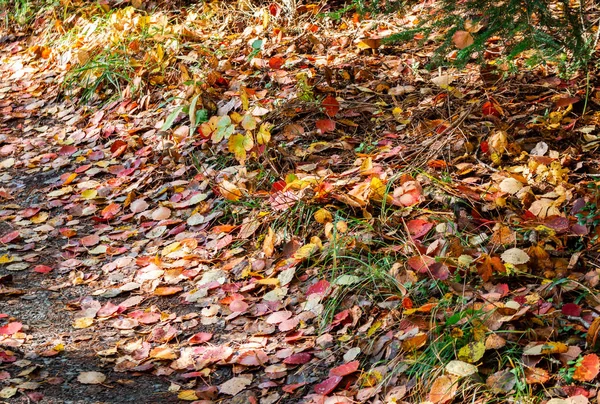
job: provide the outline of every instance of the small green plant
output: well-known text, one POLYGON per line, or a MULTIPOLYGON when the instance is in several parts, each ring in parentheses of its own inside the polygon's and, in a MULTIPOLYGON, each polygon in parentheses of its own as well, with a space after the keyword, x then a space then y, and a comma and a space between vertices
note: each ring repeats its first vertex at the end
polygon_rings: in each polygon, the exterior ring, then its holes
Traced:
POLYGON ((81 102, 86 103, 93 102, 102 91, 106 96, 105 103, 116 97, 121 97, 123 91, 127 85, 132 84, 135 72, 129 61, 118 54, 114 53, 102 52, 81 66, 71 71, 68 75, 63 86, 67 89, 81 92, 80 97, 81 102))
MULTIPOLYGON (((417 25, 398 32, 384 39, 384 44, 393 44, 415 39, 417 35, 421 37, 423 43, 432 39, 438 41, 439 45, 431 60, 430 67, 450 64, 464 66, 475 54, 479 62, 484 62, 487 48, 491 45, 502 51, 502 56, 497 62, 502 63, 526 54, 526 64, 530 67, 550 60, 558 63, 562 72, 570 72, 586 67, 593 57, 595 37, 592 31, 594 21, 589 17, 588 10, 593 4, 589 1, 581 1, 576 4, 568 0, 533 0, 529 1, 515 0, 498 1, 492 0, 467 0, 463 1, 443 0, 434 4, 429 18, 420 20, 417 25), (448 56, 452 50, 458 50, 451 60, 448 56), (458 41, 455 34, 463 39, 458 41)), ((379 0, 373 1, 353 0, 351 4, 339 10, 333 10, 328 13, 329 18, 338 19, 346 12, 353 11, 361 13, 388 13, 402 10, 415 3, 414 1, 392 0, 379 0)))

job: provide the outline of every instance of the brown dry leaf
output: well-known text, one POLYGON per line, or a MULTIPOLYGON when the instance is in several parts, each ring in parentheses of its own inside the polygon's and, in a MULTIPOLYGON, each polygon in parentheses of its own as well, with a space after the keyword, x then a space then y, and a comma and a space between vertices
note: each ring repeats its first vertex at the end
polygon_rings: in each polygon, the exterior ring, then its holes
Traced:
POLYGON ((470 33, 466 31, 458 30, 460 31, 457 31, 453 34, 452 41, 457 48, 459 49, 463 49, 473 44, 474 43, 474 39, 470 33))
POLYGON ((265 238, 263 242, 263 251, 266 257, 269 258, 273 255, 275 246, 274 247, 275 239, 275 233, 272 227, 269 227, 267 236, 265 238))
POLYGON ((229 395, 234 396, 244 390, 252 381, 252 375, 245 377, 234 377, 228 380, 219 386, 220 393, 229 395))
POLYGON ((506 340, 502 337, 497 334, 493 333, 494 334, 490 334, 486 339, 485 344, 486 351, 488 349, 498 349, 503 348, 506 344, 506 340))
POLYGON ((486 381, 487 386, 495 393, 497 394, 510 392, 516 384, 517 380, 515 376, 510 370, 506 369, 497 372, 488 377, 486 381))
POLYGON ((446 403, 452 400, 456 393, 458 386, 455 378, 445 375, 437 378, 433 383, 428 396, 429 401, 435 404, 441 404, 446 403))
POLYGON ((529 384, 543 384, 547 382, 550 378, 550 374, 544 369, 535 367, 533 368, 526 368, 525 371, 526 382, 529 384))
POLYGON ((77 379, 79 383, 84 384, 101 384, 106 380, 106 376, 103 373, 94 371, 89 371, 91 372, 82 372, 78 375, 77 379))

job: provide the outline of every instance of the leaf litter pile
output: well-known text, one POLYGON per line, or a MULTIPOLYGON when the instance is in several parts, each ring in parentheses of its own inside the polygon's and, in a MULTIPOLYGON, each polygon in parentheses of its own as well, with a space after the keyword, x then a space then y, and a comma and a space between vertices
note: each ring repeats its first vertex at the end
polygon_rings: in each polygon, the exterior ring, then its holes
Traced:
MULTIPOLYGON (((388 46, 380 41, 398 26, 409 26, 431 10, 420 5, 407 15, 372 19, 347 14, 338 20, 322 16, 317 4, 299 7, 293 21, 287 8, 276 4, 231 7, 219 2, 172 10, 144 11, 142 1, 117 6, 81 4, 61 21, 54 14, 40 12, 27 34, 1 34, 0 76, 0 398, 14 402, 354 403, 545 402, 554 404, 596 402, 600 362, 596 352, 600 327, 599 261, 600 185, 597 158, 600 92, 594 88, 594 74, 560 77, 552 64, 506 76, 475 64, 463 69, 424 70, 432 51, 417 40, 388 46)), ((471 37, 463 31, 452 38, 458 49, 471 37)))

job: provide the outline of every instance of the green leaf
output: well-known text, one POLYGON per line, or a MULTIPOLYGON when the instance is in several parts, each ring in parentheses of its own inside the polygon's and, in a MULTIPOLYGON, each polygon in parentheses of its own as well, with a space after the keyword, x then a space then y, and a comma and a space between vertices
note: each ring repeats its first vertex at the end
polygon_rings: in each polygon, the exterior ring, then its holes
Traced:
POLYGON ((485 345, 484 341, 476 341, 468 344, 464 346, 459 350, 458 354, 458 358, 463 361, 467 362, 472 363, 479 361, 483 356, 485 352, 485 345))
POLYGON ((234 125, 232 123, 231 118, 227 115, 223 115, 225 116, 220 117, 217 123, 215 131, 212 136, 212 141, 216 143, 220 142, 221 140, 229 138, 233 133, 234 129, 234 125))
POLYGON ((197 94, 192 100, 190 104, 188 114, 189 112, 190 126, 189 133, 190 137, 193 136, 197 126, 196 115, 196 108, 198 99, 200 96, 200 94, 197 94))
POLYGON ((167 118, 164 123, 161 127, 160 131, 165 131, 169 130, 172 126, 175 120, 179 114, 183 109, 183 106, 177 106, 173 111, 167 118))
POLYGON ((260 50, 262 48, 263 44, 263 40, 260 40, 258 39, 254 41, 253 40, 252 47, 255 50, 260 50))
POLYGON ((233 153, 238 161, 243 165, 246 158, 246 152, 252 149, 254 142, 250 133, 245 135, 241 134, 236 134, 230 137, 228 145, 229 147, 229 151, 233 153))

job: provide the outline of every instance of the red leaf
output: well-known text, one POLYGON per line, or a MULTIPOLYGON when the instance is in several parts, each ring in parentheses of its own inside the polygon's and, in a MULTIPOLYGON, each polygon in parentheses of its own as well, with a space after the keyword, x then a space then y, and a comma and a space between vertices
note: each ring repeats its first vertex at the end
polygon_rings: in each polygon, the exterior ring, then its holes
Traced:
POLYGON ((180 292, 184 289, 183 288, 178 286, 165 286, 161 287, 157 287, 154 292, 155 295, 160 296, 167 296, 175 294, 180 292))
POLYGON ((480 148, 482 153, 487 154, 489 151, 489 145, 487 141, 482 141, 480 144, 480 148))
POLYGON ((422 219, 416 219, 408 221, 407 226, 408 230, 412 237, 416 239, 421 237, 428 233, 434 225, 434 224, 422 219))
POLYGON ((491 101, 487 101, 483 104, 482 108, 482 112, 484 116, 494 116, 499 117, 500 115, 500 111, 496 104, 491 101))
POLYGON ((77 151, 77 148, 74 146, 69 145, 65 145, 59 149, 58 154, 62 156, 69 156, 73 154, 77 151))
POLYGON ((213 333, 204 332, 200 332, 193 335, 193 336, 188 339, 188 343, 193 344, 201 344, 207 342, 213 337, 213 333))
POLYGON ((324 296, 329 289, 330 287, 330 283, 326 280, 320 280, 308 288, 306 294, 308 296, 312 294, 320 294, 318 295, 324 296))
POLYGON ((337 100, 334 96, 329 95, 322 101, 322 105, 325 110, 325 113, 330 117, 334 117, 338 112, 340 108, 339 102, 337 100))
POLYGON ((420 273, 424 273, 428 272, 429 267, 436 263, 433 257, 418 255, 420 256, 413 256, 407 260, 407 264, 414 270, 420 273))
POLYGON ((120 205, 119 205, 115 203, 112 203, 107 206, 101 211, 102 218, 106 220, 112 219, 121 209, 120 205))
POLYGON ((0 237, 0 242, 6 244, 7 244, 16 239, 20 237, 20 234, 18 230, 15 230, 15 231, 8 233, 1 238, 0 237))
POLYGON ((273 183, 271 187, 271 194, 272 194, 283 191, 287 185, 286 181, 282 180, 281 180, 273 183))
POLYGON ((352 361, 331 369, 329 372, 330 377, 331 376, 338 376, 342 377, 348 375, 357 371, 359 367, 359 361, 355 360, 357 361, 352 361))
POLYGON ((37 214, 41 209, 39 207, 37 208, 28 208, 18 213, 24 218, 29 218, 37 214))
POLYGON ((314 391, 318 394, 327 395, 333 391, 338 385, 341 382, 342 378, 341 376, 333 376, 314 386, 314 391))
POLYGON ((33 268, 33 271, 39 273, 44 273, 42 274, 48 273, 52 271, 52 268, 48 266, 44 265, 38 265, 33 268))
POLYGON ((287 357, 283 362, 284 364, 299 365, 304 364, 310 361, 312 357, 313 356, 309 353, 297 353, 287 357))
POLYGON ((124 141, 120 139, 118 139, 112 144, 110 149, 112 154, 112 157, 117 157, 123 153, 127 148, 128 144, 124 141))
POLYGON ((321 133, 322 134, 333 131, 333 129, 334 131, 336 126, 335 121, 328 119, 321 119, 316 121, 316 126, 317 128, 321 133))
POLYGON ((285 62, 285 61, 286 60, 281 57, 275 56, 270 58, 268 63, 270 68, 275 69, 280 69, 285 62))
POLYGON ((22 324, 18 322, 13 322, 9 323, 4 326, 0 327, 0 335, 12 335, 20 331, 22 327, 22 324))
POLYGON ((93 152, 88 155, 88 159, 91 161, 98 161, 104 159, 105 156, 103 151, 102 150, 98 150, 93 152))
POLYGON ((287 393, 291 394, 296 390, 301 387, 307 384, 306 382, 301 382, 303 383, 299 383, 287 385, 283 387, 282 386, 282 390, 287 393))
POLYGON ((269 5, 269 10, 270 14, 276 17, 279 15, 281 7, 276 3, 273 3, 269 5))
POLYGON ((563 305, 562 310, 562 314, 569 316, 578 317, 581 315, 582 309, 580 306, 574 303, 568 303, 563 305))
POLYGON ((236 362, 239 364, 246 366, 261 366, 265 364, 268 360, 268 356, 264 351, 260 350, 249 350, 251 351, 246 351, 239 355, 236 362))
POLYGON ((292 315, 293 313, 290 311, 279 311, 273 313, 269 315, 265 321, 269 324, 278 324, 289 319, 292 315))

